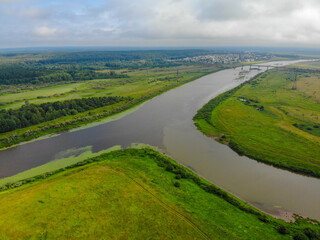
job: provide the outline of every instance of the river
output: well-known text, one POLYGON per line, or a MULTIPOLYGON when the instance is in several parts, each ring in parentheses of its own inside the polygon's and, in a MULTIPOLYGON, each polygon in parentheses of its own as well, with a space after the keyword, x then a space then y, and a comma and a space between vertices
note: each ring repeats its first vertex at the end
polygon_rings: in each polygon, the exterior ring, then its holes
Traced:
MULTIPOLYGON (((295 213, 311 218, 320 219, 320 179, 304 176, 270 166, 237 154, 228 147, 217 142, 203 135, 194 125, 192 118, 201 107, 212 98, 225 91, 232 88, 249 79, 258 73, 266 70, 265 67, 250 70, 248 67, 224 70, 211 74, 162 94, 148 101, 137 110, 118 120, 76 131, 64 132, 57 136, 19 145, 0 152, 0 178, 11 176, 15 174, 46 163, 59 158, 61 154, 69 149, 82 148, 90 146, 94 153, 116 145, 127 147, 134 143, 143 143, 157 146, 162 149, 175 160, 211 182, 246 201, 259 209, 276 216, 284 217, 285 214, 295 213), (246 69, 245 77, 239 78, 239 73, 246 69)), ((272 62, 262 65, 271 65, 276 66, 289 64, 291 62, 272 62)))

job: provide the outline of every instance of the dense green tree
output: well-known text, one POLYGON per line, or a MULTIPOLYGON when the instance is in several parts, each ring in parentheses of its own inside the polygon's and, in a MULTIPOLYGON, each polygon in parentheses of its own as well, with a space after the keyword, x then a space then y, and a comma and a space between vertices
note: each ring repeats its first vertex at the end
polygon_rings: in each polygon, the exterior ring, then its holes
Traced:
POLYGON ((73 115, 90 110, 117 103, 121 101, 128 101, 133 99, 129 97, 93 97, 91 98, 86 98, 44 103, 39 105, 31 104, 26 104, 19 108, 15 110, 10 109, 8 110, 0 110, 0 133, 11 131, 17 129, 26 127, 59 118, 64 116, 73 115))

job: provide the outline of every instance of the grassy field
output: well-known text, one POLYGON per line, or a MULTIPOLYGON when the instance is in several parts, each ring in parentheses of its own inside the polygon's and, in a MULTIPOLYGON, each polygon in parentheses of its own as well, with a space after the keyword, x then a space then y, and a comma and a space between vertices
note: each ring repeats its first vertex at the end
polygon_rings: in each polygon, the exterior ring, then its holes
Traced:
POLYGON ((210 184, 166 157, 152 150, 144 149, 129 149, 122 151, 116 151, 93 158, 51 175, 42 175, 41 179, 35 177, 33 182, 0 193, 0 239, 160 239, 289 239, 293 236, 309 234, 319 236, 319 226, 300 219, 295 223, 288 223, 278 220, 259 212, 246 204, 210 184), (280 228, 287 234, 282 234, 278 232, 280 228))
POLYGON ((319 100, 320 82, 318 73, 298 73, 296 82, 294 81, 295 77, 293 70, 288 71, 272 70, 261 75, 233 91, 227 97, 222 97, 220 102, 207 111, 208 115, 207 120, 203 117, 195 117, 196 123, 200 130, 217 140, 228 145, 240 154, 246 155, 257 160, 304 174, 320 177, 320 109, 319 100))
POLYGON ((74 99, 90 97, 115 96, 129 96, 134 99, 129 102, 124 102, 96 109, 72 116, 64 117, 29 127, 5 133, 0 135, 0 148, 8 147, 21 142, 52 133, 73 128, 95 121, 100 120, 113 114, 123 111, 159 94, 170 89, 191 81, 212 72, 219 70, 219 68, 213 67, 193 65, 194 66, 182 66, 166 68, 152 68, 136 70, 130 70, 124 69, 119 71, 128 75, 128 78, 115 79, 95 80, 59 85, 32 90, 23 90, 16 93, 0 95, 0 109, 18 108, 27 101, 30 103, 39 104, 46 102, 60 101, 74 99))
POLYGON ((130 71, 125 69, 117 72, 127 74, 129 78, 111 79, 101 79, 53 86, 32 90, 21 91, 16 93, 2 94, 0 96, 0 109, 19 108, 27 101, 30 103, 39 104, 46 102, 60 101, 88 97, 117 96, 129 96, 138 98, 144 95, 158 90, 168 86, 183 82, 188 79, 201 76, 213 70, 207 67, 195 66, 178 66, 180 67, 162 68, 157 68, 141 70, 132 70, 130 71))
POLYGON ((302 62, 291 65, 292 68, 300 68, 309 69, 320 70, 320 62, 318 61, 308 61, 306 62, 302 62))
POLYGON ((21 91, 17 93, 9 94, 4 94, 0 95, 0 105, 1 105, 0 109, 8 109, 12 108, 13 109, 21 107, 26 101, 37 104, 50 101, 56 101, 62 98, 67 100, 67 95, 77 92, 79 88, 84 88, 87 83, 69 83, 71 84, 66 84, 49 87, 32 90, 21 91))

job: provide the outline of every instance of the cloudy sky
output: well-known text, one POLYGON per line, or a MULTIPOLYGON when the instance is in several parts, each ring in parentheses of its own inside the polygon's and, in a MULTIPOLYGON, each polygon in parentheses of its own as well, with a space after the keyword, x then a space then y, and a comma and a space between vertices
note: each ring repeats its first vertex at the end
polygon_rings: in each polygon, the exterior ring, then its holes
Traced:
POLYGON ((42 46, 232 46, 289 46, 320 48, 320 0, 157 0, 26 0, 0 0, 0 48, 42 46))

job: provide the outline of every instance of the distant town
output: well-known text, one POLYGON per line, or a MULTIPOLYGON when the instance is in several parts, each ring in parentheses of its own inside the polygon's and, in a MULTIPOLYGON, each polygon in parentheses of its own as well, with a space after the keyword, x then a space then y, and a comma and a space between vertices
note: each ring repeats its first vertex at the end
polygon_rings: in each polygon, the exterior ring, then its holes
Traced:
POLYGON ((198 63, 215 64, 219 63, 224 64, 234 63, 247 62, 251 62, 267 60, 274 56, 270 54, 253 53, 249 52, 251 53, 227 54, 222 54, 204 55, 192 57, 187 57, 179 60, 181 60, 187 62, 194 62, 198 63))

